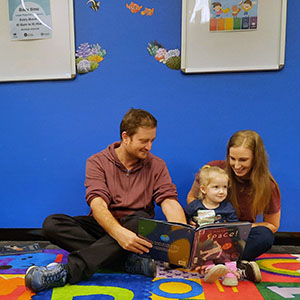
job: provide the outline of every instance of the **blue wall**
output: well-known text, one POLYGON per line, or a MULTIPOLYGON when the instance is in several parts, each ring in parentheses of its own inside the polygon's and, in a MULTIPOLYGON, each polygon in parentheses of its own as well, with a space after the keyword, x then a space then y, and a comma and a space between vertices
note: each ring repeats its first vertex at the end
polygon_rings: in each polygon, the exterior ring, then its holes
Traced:
MULTIPOLYGON (((169 69, 150 56, 147 51, 148 42, 156 40, 169 49, 180 48, 181 1, 167 0, 153 2, 149 0, 134 1, 143 6, 156 9, 152 17, 131 13, 126 7, 126 1, 101 1, 100 11, 96 12, 86 6, 86 1, 76 0, 75 6, 76 48, 81 42, 98 43, 107 50, 107 55, 94 72, 79 76, 70 81, 0 83, 0 146, 1 168, 0 176, 1 206, 0 228, 39 228, 47 214, 63 212, 74 215, 85 214, 89 211, 84 198, 84 184, 85 162, 90 155, 103 149, 110 143, 119 139, 119 122, 126 111, 131 107, 143 108, 153 113, 158 119, 158 133, 152 152, 165 159, 174 182, 177 186, 180 200, 183 205, 196 173, 200 166, 211 159, 224 159, 226 142, 233 132, 242 129, 252 129, 258 131, 263 138, 270 158, 270 168, 280 186, 282 194, 282 219, 280 231, 300 231, 298 218, 300 187, 298 178, 300 173, 299 154, 300 141, 299 102, 300 98, 299 83, 300 75, 298 15, 290 1, 288 7, 286 65, 282 71, 186 75, 178 71, 169 69)), ((162 215, 158 209, 158 218, 162 215)))

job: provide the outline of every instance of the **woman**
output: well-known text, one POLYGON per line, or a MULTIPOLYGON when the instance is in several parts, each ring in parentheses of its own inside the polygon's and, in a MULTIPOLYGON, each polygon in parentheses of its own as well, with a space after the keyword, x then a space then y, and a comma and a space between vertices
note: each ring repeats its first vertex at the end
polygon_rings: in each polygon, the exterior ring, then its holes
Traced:
MULTIPOLYGON (((251 130, 243 130, 235 133, 230 139, 227 145, 227 154, 226 161, 211 161, 208 165, 221 167, 225 169, 229 176, 231 184, 231 189, 229 197, 230 200, 236 210, 238 217, 240 221, 248 221, 252 223, 252 228, 247 241, 242 260, 251 261, 271 248, 274 241, 274 234, 278 229, 280 224, 281 206, 281 200, 279 188, 277 183, 269 171, 267 154, 266 153, 263 142, 259 134, 251 130), (262 221, 257 220, 258 215, 262 215, 262 221)), ((199 192, 199 172, 187 197, 187 204, 196 199, 199 192)))

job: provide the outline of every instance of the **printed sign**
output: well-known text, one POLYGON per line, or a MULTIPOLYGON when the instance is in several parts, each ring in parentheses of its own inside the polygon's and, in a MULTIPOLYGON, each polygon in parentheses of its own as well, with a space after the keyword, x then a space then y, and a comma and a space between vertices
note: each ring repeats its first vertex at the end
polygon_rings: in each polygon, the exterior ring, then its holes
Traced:
POLYGON ((40 39, 52 38, 51 10, 50 12, 50 0, 8 0, 9 12, 10 31, 12 40, 40 39))

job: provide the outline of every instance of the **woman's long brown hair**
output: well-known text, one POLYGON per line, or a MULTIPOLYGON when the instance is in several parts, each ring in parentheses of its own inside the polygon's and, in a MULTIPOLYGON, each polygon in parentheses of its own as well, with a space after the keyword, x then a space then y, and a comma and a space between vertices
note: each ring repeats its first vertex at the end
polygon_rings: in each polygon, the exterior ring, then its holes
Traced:
POLYGON ((231 184, 231 188, 230 199, 237 212, 238 216, 240 216, 240 211, 237 199, 237 180, 238 178, 230 166, 229 159, 229 152, 231 147, 244 147, 252 151, 253 155, 253 164, 250 173, 250 195, 253 199, 251 209, 251 216, 255 221, 256 215, 263 214, 271 199, 271 184, 270 180, 273 181, 279 193, 279 188, 277 183, 269 171, 268 159, 263 142, 259 134, 251 130, 243 130, 235 133, 228 142, 227 147, 226 170, 229 176, 231 184))

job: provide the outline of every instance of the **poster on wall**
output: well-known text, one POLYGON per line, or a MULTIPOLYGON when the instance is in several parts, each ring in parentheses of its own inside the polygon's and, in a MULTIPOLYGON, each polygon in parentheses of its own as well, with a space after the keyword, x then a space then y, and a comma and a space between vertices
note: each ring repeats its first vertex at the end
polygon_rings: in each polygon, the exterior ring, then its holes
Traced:
POLYGON ((258 18, 258 11, 257 9, 259 0, 241 0, 243 1, 235 0, 221 0, 217 1, 211 0, 210 3, 210 31, 213 32, 236 31, 242 31, 257 30, 258 18))
POLYGON ((194 9, 194 1, 186 0, 182 0, 182 21, 181 70, 186 73, 215 72, 249 71, 268 70, 279 70, 284 67, 285 61, 286 28, 287 14, 287 0, 259 0, 254 1, 244 0, 199 0, 207 3, 209 18, 207 22, 198 22, 200 14, 196 14, 194 23, 190 22, 194 9), (232 15, 234 5, 238 6, 238 12, 232 15), (239 23, 241 26, 235 27, 235 20, 240 19, 239 23))
POLYGON ((10 30, 11 40, 42 39, 52 38, 51 12, 50 7, 50 0, 8 0, 10 30))

